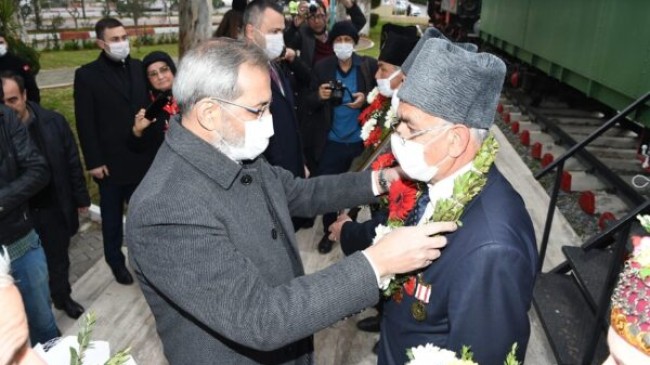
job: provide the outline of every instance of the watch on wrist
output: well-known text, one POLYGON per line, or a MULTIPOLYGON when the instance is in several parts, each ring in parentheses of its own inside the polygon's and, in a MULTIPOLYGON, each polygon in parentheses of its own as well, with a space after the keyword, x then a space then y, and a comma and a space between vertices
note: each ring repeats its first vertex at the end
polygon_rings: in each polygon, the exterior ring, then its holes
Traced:
POLYGON ((380 188, 385 192, 383 193, 388 193, 389 189, 388 185, 388 181, 386 179, 384 174, 384 170, 382 169, 383 170, 379 170, 378 180, 380 188))

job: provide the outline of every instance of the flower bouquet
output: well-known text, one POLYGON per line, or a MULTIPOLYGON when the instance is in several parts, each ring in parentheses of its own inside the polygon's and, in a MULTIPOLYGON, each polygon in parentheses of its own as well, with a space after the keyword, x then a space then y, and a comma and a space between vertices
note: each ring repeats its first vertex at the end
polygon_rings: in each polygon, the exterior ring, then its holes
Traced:
MULTIPOLYGON (((410 360, 405 365, 480 365, 473 361, 473 354, 468 346, 463 346, 461 353, 461 357, 457 358, 455 352, 437 347, 429 343, 427 344, 411 348, 407 350, 407 356, 410 360)), ((516 358, 517 343, 514 343, 503 364, 506 365, 522 365, 516 358)))

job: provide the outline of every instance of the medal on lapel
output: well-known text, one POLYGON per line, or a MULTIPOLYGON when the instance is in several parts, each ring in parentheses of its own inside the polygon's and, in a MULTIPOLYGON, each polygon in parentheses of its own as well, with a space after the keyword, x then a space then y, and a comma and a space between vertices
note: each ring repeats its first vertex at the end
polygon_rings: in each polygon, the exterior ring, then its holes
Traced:
POLYGON ((422 278, 421 274, 418 274, 417 279, 417 286, 415 290, 415 300, 411 306, 411 313, 415 320, 422 322, 422 321, 426 320, 426 308, 425 304, 428 304, 431 292, 431 285, 426 283, 422 278))

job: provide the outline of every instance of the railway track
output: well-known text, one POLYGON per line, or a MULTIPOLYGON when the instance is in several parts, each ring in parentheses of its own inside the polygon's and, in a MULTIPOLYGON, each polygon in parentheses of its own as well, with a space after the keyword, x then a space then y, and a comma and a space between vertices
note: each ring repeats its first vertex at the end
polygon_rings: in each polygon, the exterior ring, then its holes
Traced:
MULTIPOLYGON (((629 122, 611 129, 595 140, 581 153, 566 161, 562 178, 560 200, 558 206, 565 214, 578 234, 584 238, 590 237, 625 215, 633 208, 650 197, 650 185, 647 180, 650 170, 646 167, 650 148, 641 149, 641 129, 629 122)), ((519 90, 505 89, 497 110, 500 117, 500 127, 506 131, 513 144, 534 172, 544 168, 567 151, 573 145, 583 140, 608 120, 608 113, 597 109, 594 105, 581 103, 582 107, 570 107, 569 103, 560 99, 548 97, 533 105, 531 96, 519 90)), ((539 180, 547 189, 551 188, 552 182, 550 177, 539 180)))

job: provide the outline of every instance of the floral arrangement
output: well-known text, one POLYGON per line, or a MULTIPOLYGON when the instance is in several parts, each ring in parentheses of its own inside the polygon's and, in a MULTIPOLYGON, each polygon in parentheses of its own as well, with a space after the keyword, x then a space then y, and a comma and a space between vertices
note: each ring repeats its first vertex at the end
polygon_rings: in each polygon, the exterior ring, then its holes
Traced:
MULTIPOLYGON (((473 354, 467 346, 463 346, 460 358, 457 358, 455 352, 437 347, 429 343, 427 344, 411 348, 407 350, 407 356, 409 360, 406 365, 479 365, 473 361, 473 354)), ((516 354, 517 344, 515 343, 506 357, 503 365, 522 365, 516 358, 516 354)))
POLYGON ((391 106, 391 99, 384 96, 379 93, 376 87, 367 95, 367 101, 369 105, 358 117, 361 127, 361 137, 366 148, 371 147, 376 148, 381 142, 390 132, 390 127, 396 117, 396 111, 391 106))
MULTIPOLYGON (((465 206, 480 192, 487 181, 486 175, 495 160, 499 146, 493 135, 489 135, 484 141, 473 160, 473 169, 455 178, 453 190, 453 195, 449 198, 441 199, 436 202, 433 216, 426 218, 426 222, 437 221, 454 221, 461 225, 459 219, 463 212, 465 206)), ((389 214, 387 224, 376 227, 373 245, 394 229, 403 226, 407 218, 416 205, 423 191, 428 186, 424 183, 399 179, 391 184, 387 202, 389 214)), ((404 289, 410 295, 410 291, 415 291, 418 283, 415 273, 383 277, 380 286, 385 297, 393 297, 396 302, 401 302, 404 289)), ((396 158, 390 154, 385 154, 378 157, 371 167, 376 170, 393 166, 396 158)))
MULTIPOLYGON (((611 326, 623 339, 646 355, 650 355, 650 299, 650 252, 650 235, 642 236, 636 235, 631 238, 633 249, 630 257, 625 263, 612 297, 611 304, 611 326)), ((650 232, 650 215, 639 215, 637 217, 646 232, 650 232)))
MULTIPOLYGON (((79 351, 71 347, 70 350, 70 365, 83 365, 84 354, 87 349, 92 346, 90 339, 96 322, 96 315, 91 311, 84 316, 81 326, 81 328, 77 336, 77 340, 79 348, 79 351)), ((105 365, 122 365, 127 363, 130 359, 130 348, 125 349, 120 351, 103 364, 105 365)))

